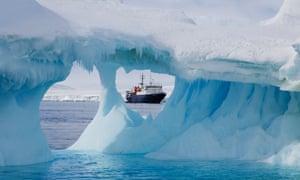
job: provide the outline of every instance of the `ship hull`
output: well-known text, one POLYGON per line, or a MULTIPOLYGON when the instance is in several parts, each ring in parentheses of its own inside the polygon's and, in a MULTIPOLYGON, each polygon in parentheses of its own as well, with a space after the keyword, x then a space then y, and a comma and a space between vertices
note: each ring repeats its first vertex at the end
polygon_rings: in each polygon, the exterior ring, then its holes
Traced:
POLYGON ((164 98, 166 95, 167 94, 163 92, 161 93, 152 94, 138 95, 132 95, 127 97, 126 100, 127 98, 127 103, 150 103, 157 104, 161 103, 161 102, 164 98))

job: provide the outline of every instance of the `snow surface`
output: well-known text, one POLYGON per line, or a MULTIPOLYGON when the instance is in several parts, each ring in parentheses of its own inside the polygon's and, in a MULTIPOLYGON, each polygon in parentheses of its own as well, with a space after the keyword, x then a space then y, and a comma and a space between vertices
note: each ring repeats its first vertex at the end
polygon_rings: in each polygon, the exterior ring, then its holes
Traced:
POLYGON ((40 101, 48 88, 56 82, 64 80, 69 74, 74 62, 78 62, 81 67, 90 72, 94 69, 98 71, 100 79, 100 104, 97 114, 81 136, 71 149, 94 150, 110 153, 144 153, 147 157, 161 159, 242 159, 261 160, 276 157, 267 162, 283 164, 298 164, 298 156, 293 153, 285 153, 285 146, 290 151, 299 147, 289 145, 299 140, 300 94, 300 79, 299 2, 295 0, 285 0, 278 14, 272 19, 263 23, 229 23, 225 25, 202 18, 194 19, 184 12, 171 9, 167 10, 134 6, 118 1, 96 0, 37 0, 25 0, 18 4, 22 9, 15 14, 6 10, 15 6, 15 1, 7 2, 0 2, 0 8, 5 7, 0 17, 13 17, 9 24, 5 18, 0 18, 0 165, 17 165, 42 162, 51 159, 50 152, 38 123, 38 109, 40 101), (127 72, 136 69, 149 69, 154 72, 174 75, 176 82, 173 93, 161 113, 154 119, 150 116, 145 119, 125 106, 122 96, 118 92, 116 86, 116 72, 121 67, 127 72), (26 147, 26 155, 22 156, 23 151, 22 147, 26 147))
POLYGON ((300 6, 300 2, 297 0, 288 0, 290 1, 285 1, 277 15, 264 23, 268 25, 269 25, 273 24, 289 26, 299 26, 300 24, 300 13, 298 9, 296 8, 300 6))
POLYGON ((16 34, 24 36, 33 36, 40 35, 52 37, 52 36, 60 34, 69 33, 72 31, 68 26, 68 23, 62 18, 57 15, 53 12, 42 6, 38 3, 32 0, 7 0, 1 2, 0 11, 0 26, 1 24, 0 33, 1 35, 5 34, 6 35, 16 34))

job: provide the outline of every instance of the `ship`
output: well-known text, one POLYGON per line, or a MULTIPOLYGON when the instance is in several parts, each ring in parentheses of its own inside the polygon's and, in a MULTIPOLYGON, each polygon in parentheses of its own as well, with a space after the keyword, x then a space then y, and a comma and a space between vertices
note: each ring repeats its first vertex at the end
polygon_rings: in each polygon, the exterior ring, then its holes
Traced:
POLYGON ((144 76, 142 73, 141 77, 141 81, 138 85, 133 87, 131 91, 126 91, 126 97, 127 103, 148 103, 157 104, 161 103, 164 98, 165 98, 166 94, 167 93, 163 92, 163 89, 161 84, 155 84, 153 83, 151 77, 150 79, 150 83, 145 85, 144 82, 144 76))

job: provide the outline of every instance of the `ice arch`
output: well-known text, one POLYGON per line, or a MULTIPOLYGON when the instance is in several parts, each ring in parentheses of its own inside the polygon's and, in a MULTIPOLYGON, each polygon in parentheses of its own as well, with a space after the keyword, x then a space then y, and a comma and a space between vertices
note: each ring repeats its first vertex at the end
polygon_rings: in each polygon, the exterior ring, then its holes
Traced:
MULTIPOLYGON (((47 30, 31 36, 7 35, 10 31, 1 29, 0 44, 0 112, 0 165, 17 165, 41 162, 52 158, 38 123, 38 105, 45 91, 55 82, 65 79, 74 61, 79 62, 85 69, 90 70, 95 66, 99 72, 103 90, 101 103, 96 117, 79 139, 71 148, 76 149, 95 149, 99 151, 111 153, 143 153, 152 158, 216 158, 263 159, 279 152, 282 148, 295 141, 299 141, 299 93, 293 91, 299 91, 299 41, 294 42, 299 36, 299 28, 296 20, 290 25, 297 24, 289 31, 284 31, 283 25, 279 31, 273 30, 274 26, 257 26, 232 32, 231 28, 221 28, 222 32, 214 25, 207 27, 200 26, 181 13, 164 12, 128 7, 117 2, 101 1, 84 1, 92 11, 79 9, 82 16, 91 20, 83 22, 73 14, 82 2, 55 1, 53 9, 59 14, 56 18, 63 17, 75 27, 79 27, 82 32, 48 36, 43 35, 47 30), (116 69, 122 66, 128 71, 132 69, 147 69, 176 76, 176 83, 174 92, 164 111, 155 119, 144 120, 137 114, 132 112, 126 108, 116 90, 114 82, 116 69), (108 14, 114 19, 121 18, 121 24, 106 20, 108 14), (59 2, 69 6, 71 11, 60 10, 59 2)), ((24 35, 22 31, 10 24, 16 34, 24 35)), ((291 20, 289 16, 285 16, 284 22, 291 20)), ((297 0, 286 0, 287 4, 297 0)), ((283 13, 289 8, 282 8, 283 13)), ((46 4, 50 2, 40 0, 46 4)))
MULTIPOLYGON (((76 60, 84 68, 89 71, 96 67, 100 75, 102 87, 102 99, 97 116, 105 117, 112 111, 119 111, 120 117, 115 115, 114 119, 119 118, 123 120, 125 116, 129 117, 127 123, 136 126, 143 120, 137 113, 132 112, 125 107, 123 103, 122 98, 116 90, 115 81, 115 74, 117 69, 121 66, 127 64, 132 64, 126 67, 129 71, 135 64, 137 68, 142 68, 146 65, 159 71, 167 71, 169 54, 164 50, 160 50, 159 47, 147 42, 139 42, 139 38, 129 39, 124 36, 118 39, 112 39, 104 34, 91 37, 76 37, 64 36, 53 38, 29 38, 17 36, 0 36, 0 53, 1 63, 0 70, 1 74, 0 79, 0 95, 1 99, 0 106, 1 115, 0 117, 1 129, 0 136, 1 140, 0 151, 0 165, 19 165, 43 162, 51 159, 51 154, 40 127, 39 120, 39 104, 48 88, 56 82, 64 80, 68 75, 73 64, 76 60), (159 59, 166 60, 162 64, 157 61, 159 59), (129 60, 127 62, 121 61, 125 59, 129 60)), ((122 121, 119 125, 124 125, 122 121)))
MULTIPOLYGON (((79 139, 71 148, 76 149, 91 149, 109 153, 143 153, 152 158, 217 158, 262 159, 271 156, 290 143, 299 140, 300 136, 297 130, 299 122, 299 92, 282 91, 277 87, 267 84, 258 84, 254 82, 240 82, 228 81, 229 76, 219 77, 220 80, 206 80, 199 78, 189 79, 180 74, 181 70, 172 66, 174 60, 167 48, 158 46, 150 40, 142 43, 137 38, 134 43, 125 36, 118 39, 103 39, 102 34, 91 38, 75 38, 59 37, 52 40, 48 40, 37 38, 32 39, 9 36, 1 37, 1 57, 9 61, 2 61, 1 72, 1 133, 1 165, 16 165, 33 163, 45 161, 51 158, 50 152, 40 128, 38 113, 39 102, 47 89, 55 82, 63 80, 68 74, 74 61, 79 62, 85 69, 90 70, 95 66, 98 71, 102 87, 102 99, 97 115, 79 139), (144 120, 141 116, 127 109, 120 94, 117 92, 115 82, 116 70, 121 66, 127 70, 149 68, 153 71, 176 74, 176 83, 174 91, 164 110, 155 120, 151 119, 144 120), (11 68, 17 69, 15 73, 11 68), (25 149, 26 154, 22 154, 25 149)), ((260 69, 254 71, 259 78, 261 73, 266 74, 260 69)), ((253 64, 244 64, 241 69, 248 65, 253 68, 253 64)), ((235 62, 220 60, 226 64, 235 62)))
POLYGON ((278 152, 284 147, 300 139, 300 134, 297 128, 300 124, 299 119, 300 114, 299 107, 300 93, 294 92, 281 91, 278 87, 247 83, 207 80, 199 79, 192 81, 177 78, 175 89, 170 99, 167 103, 164 110, 158 116, 155 120, 149 119, 145 121, 130 112, 123 106, 118 103, 111 107, 109 113, 105 115, 101 108, 93 121, 79 139, 71 148, 75 149, 96 150, 109 153, 145 153, 147 157, 162 159, 225 159, 231 158, 240 159, 261 160, 270 156, 278 152))

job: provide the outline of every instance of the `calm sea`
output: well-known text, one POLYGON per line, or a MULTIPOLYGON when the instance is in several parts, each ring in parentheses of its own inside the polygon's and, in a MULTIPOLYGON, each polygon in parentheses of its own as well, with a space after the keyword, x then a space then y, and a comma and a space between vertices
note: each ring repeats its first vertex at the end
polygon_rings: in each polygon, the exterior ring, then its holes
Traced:
MULTIPOLYGON (((41 106, 41 124, 50 146, 53 150, 54 160, 50 162, 28 166, 10 167, 0 167, 0 179, 75 179, 273 179, 300 179, 300 167, 286 167, 274 166, 262 163, 247 161, 230 161, 226 160, 220 161, 202 161, 198 160, 192 161, 163 161, 144 158, 143 155, 109 155, 96 152, 88 152, 63 150, 75 141, 96 113, 98 105, 96 102, 43 102, 41 106)), ((131 108, 136 110, 145 116, 150 112, 154 117, 159 112, 163 105, 132 104, 128 104, 131 108)))

